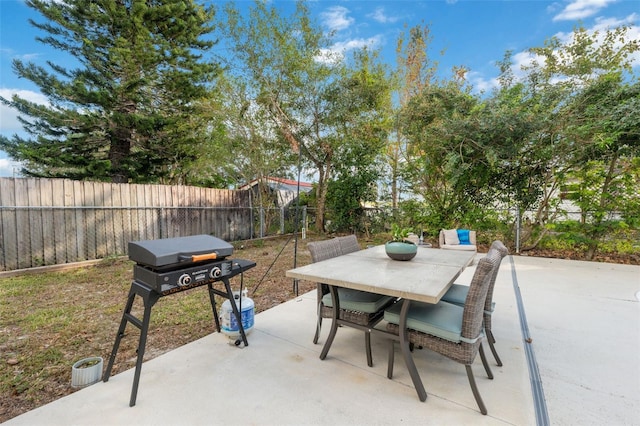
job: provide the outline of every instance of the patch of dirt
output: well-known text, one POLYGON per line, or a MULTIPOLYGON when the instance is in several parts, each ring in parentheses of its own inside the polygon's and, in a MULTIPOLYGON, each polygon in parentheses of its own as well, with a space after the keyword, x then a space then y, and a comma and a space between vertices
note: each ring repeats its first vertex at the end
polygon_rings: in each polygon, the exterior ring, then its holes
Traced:
MULTIPOLYGON (((2 314, 0 329, 0 423, 76 391, 71 385, 71 365, 77 360, 90 356, 102 356, 107 364, 129 290, 133 263, 127 260, 119 260, 63 272, 40 274, 34 283, 38 285, 38 297, 10 296, 0 303, 2 314), (54 312, 59 306, 75 306, 67 318, 52 318, 42 328, 26 329, 22 318, 29 313, 47 310, 54 312)), ((210 303, 204 286, 161 298, 153 308, 145 355, 146 361, 214 332, 215 328, 210 303)), ((243 282, 256 306, 256 314, 296 297, 293 280, 285 277, 286 270, 293 268, 294 241, 284 237, 259 241, 236 243, 233 257, 255 261, 258 265, 244 273, 243 282)), ((127 325, 127 336, 123 338, 112 370, 113 375, 135 366, 138 331, 127 325)), ((526 255, 581 260, 580 253, 564 253, 538 250, 528 251, 526 255)), ((318 237, 311 236, 306 240, 299 240, 297 250, 297 267, 310 263, 310 257, 305 245, 318 237)), ((634 264, 640 264, 637 256, 607 256, 599 256, 595 261, 634 264)), ((298 285, 299 295, 315 289, 315 283, 300 281, 298 285)), ((232 278, 233 289, 239 289, 240 278, 232 278)), ((134 311, 141 316, 141 306, 134 305, 134 311)), ((485 252, 489 247, 480 247, 479 252, 485 252)), ((15 277, 0 280, 0 285, 15 277)), ((361 246, 369 243, 360 238, 361 246)))
MULTIPOLYGON (((580 252, 567 251, 544 249, 534 249, 521 253, 521 255, 525 255, 539 257, 554 258, 572 260, 588 261, 584 253, 580 252)), ((591 261, 597 262, 623 264, 640 265, 640 255, 634 254, 623 254, 607 253, 605 254, 597 253, 591 261)))
MULTIPOLYGON (((106 368, 125 305, 131 281, 133 263, 127 260, 118 260, 67 271, 41 274, 37 297, 30 300, 6 299, 7 305, 0 304, 2 315, 0 326, 0 423, 79 390, 71 387, 71 365, 80 359, 91 356, 102 356, 106 368), (59 325, 26 330, 25 321, 19 319, 35 312, 53 311, 63 305, 80 307, 67 318, 55 318, 51 322, 68 323, 66 329, 60 329, 59 325)), ((216 331, 206 285, 161 298, 153 308, 145 353, 146 361, 216 331)), ((244 273, 243 284, 255 304, 256 314, 296 297, 292 280, 285 277, 286 270, 293 268, 294 241, 287 238, 276 238, 260 242, 235 243, 233 258, 253 260, 258 265, 244 273)), ((113 366, 112 375, 135 367, 138 330, 128 324, 113 366)), ((305 245, 312 239, 298 241, 297 267, 310 263, 310 257, 305 245)), ((316 288, 315 283, 299 281, 297 294, 303 294, 316 288)), ((142 319, 143 306, 137 296, 132 313, 142 319)), ((240 276, 231 279, 232 289, 239 290, 240 276)), ((19 278, 0 278, 0 287, 5 281, 19 278)), ((217 296, 218 309, 223 300, 217 296)))

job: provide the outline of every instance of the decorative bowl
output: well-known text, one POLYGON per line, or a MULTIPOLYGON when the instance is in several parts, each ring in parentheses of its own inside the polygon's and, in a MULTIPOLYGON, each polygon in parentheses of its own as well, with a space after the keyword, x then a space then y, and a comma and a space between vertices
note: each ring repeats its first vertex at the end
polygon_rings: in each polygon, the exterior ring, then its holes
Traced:
POLYGON ((385 252, 392 260, 407 261, 412 259, 416 256, 418 247, 414 243, 407 241, 399 242, 401 241, 390 241, 385 244, 385 252))

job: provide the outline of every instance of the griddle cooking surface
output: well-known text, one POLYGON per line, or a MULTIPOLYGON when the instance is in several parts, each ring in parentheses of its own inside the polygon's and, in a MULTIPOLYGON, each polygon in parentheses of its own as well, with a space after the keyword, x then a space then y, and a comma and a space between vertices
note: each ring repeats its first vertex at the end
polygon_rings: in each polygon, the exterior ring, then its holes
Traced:
POLYGON ((233 254, 233 246, 224 240, 208 235, 198 235, 194 236, 128 242, 129 258, 139 264, 146 265, 153 268, 163 268, 172 266, 185 265, 193 263, 190 258, 193 255, 200 255, 212 253, 216 253, 218 259, 222 259, 233 254))

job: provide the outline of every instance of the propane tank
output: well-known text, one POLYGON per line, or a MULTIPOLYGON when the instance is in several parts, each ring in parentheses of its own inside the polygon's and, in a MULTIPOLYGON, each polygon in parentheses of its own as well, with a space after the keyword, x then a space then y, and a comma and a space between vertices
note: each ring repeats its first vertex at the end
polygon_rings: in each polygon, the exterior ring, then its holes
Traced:
MULTIPOLYGON (((241 297, 240 292, 236 291, 233 292, 233 298, 236 306, 240 311, 243 328, 246 336, 251 331, 254 325, 254 316, 255 314, 254 301, 247 296, 247 289, 243 289, 241 297)), ((230 300, 226 300, 221 306, 220 317, 221 332, 228 336, 231 340, 237 338, 240 334, 238 324, 235 316, 233 312, 230 300)))

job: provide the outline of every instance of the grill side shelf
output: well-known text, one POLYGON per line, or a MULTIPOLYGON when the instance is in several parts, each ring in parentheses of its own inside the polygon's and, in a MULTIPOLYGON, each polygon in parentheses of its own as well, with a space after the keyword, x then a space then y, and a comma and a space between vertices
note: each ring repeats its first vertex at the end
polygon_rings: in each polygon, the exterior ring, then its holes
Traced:
POLYGON ((256 266, 256 262, 248 260, 242 259, 233 259, 232 262, 232 276, 236 275, 247 270, 252 268, 256 266))

